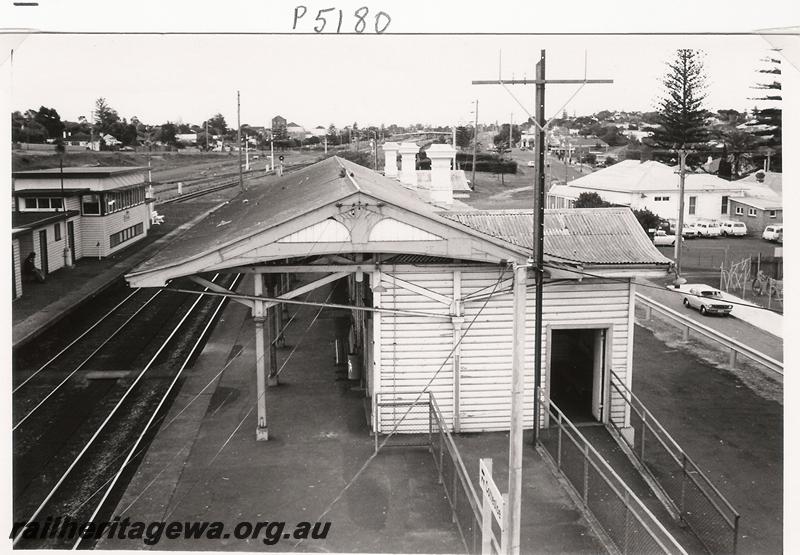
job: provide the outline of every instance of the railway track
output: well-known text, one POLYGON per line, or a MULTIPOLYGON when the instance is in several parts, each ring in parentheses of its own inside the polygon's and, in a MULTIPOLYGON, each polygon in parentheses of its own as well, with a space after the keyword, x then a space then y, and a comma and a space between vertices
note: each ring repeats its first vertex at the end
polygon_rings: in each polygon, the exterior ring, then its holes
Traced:
MULTIPOLYGON (((138 456, 145 448, 163 417, 184 371, 198 352, 223 304, 219 299, 168 292, 135 291, 119 302, 71 341, 34 370, 21 371, 14 390, 14 522, 41 526, 59 517, 68 517, 77 522, 99 521, 105 518, 138 464, 138 456)), ((22 528, 14 534, 14 548, 70 548, 92 542, 65 537, 27 537, 22 528)), ((234 288, 240 276, 224 276, 217 283, 234 288)))
MULTIPOLYGON (((218 191, 234 187, 239 185, 239 180, 238 173, 233 172, 226 174, 219 175, 212 178, 202 178, 191 182, 183 181, 184 187, 199 187, 199 188, 181 195, 167 198, 158 202, 160 204, 165 204, 181 202, 195 198, 218 191), (201 187, 204 184, 209 184, 209 186, 201 187)), ((244 181, 264 176, 264 172, 260 170, 251 170, 243 174, 244 181)), ((310 165, 312 162, 284 165, 284 172, 290 172, 310 165)), ((274 171, 269 174, 274 176, 274 171)), ((175 181, 171 182, 171 184, 178 183, 175 181)))

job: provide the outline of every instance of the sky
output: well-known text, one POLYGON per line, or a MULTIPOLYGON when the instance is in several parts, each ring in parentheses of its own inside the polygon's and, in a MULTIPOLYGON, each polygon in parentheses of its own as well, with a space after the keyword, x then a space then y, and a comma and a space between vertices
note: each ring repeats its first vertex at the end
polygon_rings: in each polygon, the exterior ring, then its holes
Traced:
POLYGON ((145 123, 181 122, 198 124, 219 111, 231 127, 236 124, 236 90, 241 92, 241 123, 269 126, 269 119, 278 114, 305 127, 328 126, 428 123, 436 125, 464 124, 475 120, 473 100, 478 100, 480 122, 520 122, 533 112, 534 86, 510 86, 511 94, 500 85, 471 85, 472 79, 532 78, 540 49, 546 49, 547 78, 614 79, 611 85, 586 85, 569 101, 579 85, 549 85, 547 89, 547 117, 559 112, 563 105, 569 113, 588 114, 606 109, 652 111, 662 90, 660 81, 677 48, 702 49, 707 77, 707 109, 744 109, 757 105, 752 85, 762 77, 756 72, 772 45, 758 35, 673 36, 669 35, 564 35, 560 36, 478 35, 403 36, 257 35, 154 35, 108 34, 78 35, 34 34, 18 37, 11 66, 11 106, 19 110, 44 106, 55 108, 64 119, 90 118, 95 100, 102 95, 122 118, 136 116, 145 123))

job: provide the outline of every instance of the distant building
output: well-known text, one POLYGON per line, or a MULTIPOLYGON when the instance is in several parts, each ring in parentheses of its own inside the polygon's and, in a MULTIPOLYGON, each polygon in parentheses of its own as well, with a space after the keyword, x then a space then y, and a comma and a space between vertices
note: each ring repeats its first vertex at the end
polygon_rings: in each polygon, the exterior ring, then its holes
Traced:
POLYGON ((782 174, 774 172, 767 172, 760 170, 733 183, 744 186, 744 194, 730 197, 729 202, 729 219, 745 223, 750 235, 760 236, 766 226, 783 223, 782 202, 782 174))
POLYGON ((287 120, 281 116, 279 114, 273 118, 271 123, 272 137, 275 139, 283 139, 287 138, 287 120))
MULTIPOLYGON (((614 204, 639 209, 645 208, 665 219, 676 218, 678 211, 678 199, 679 179, 677 168, 655 161, 640 162, 635 160, 626 160, 572 181, 565 185, 555 185, 547 192, 546 208, 571 208, 581 193, 597 193, 604 201, 614 204)), ((738 182, 729 182, 716 176, 702 173, 688 173, 685 182, 685 192, 684 217, 686 221, 727 219, 730 197, 743 196, 748 185, 738 182)))
POLYGON ((307 133, 305 128, 293 122, 286 125, 286 132, 289 138, 298 139, 305 139, 307 133))
POLYGON ((311 131, 311 135, 314 136, 319 137, 323 137, 327 135, 327 130, 325 127, 321 126, 317 126, 311 131))
POLYGON ((180 133, 175 135, 176 141, 181 144, 188 145, 193 145, 197 144, 197 133, 180 133))

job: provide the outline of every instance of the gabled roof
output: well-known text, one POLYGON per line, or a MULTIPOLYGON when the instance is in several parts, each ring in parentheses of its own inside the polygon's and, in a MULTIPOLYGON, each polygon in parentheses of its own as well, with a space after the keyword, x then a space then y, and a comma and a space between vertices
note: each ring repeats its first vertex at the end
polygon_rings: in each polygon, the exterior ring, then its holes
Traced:
MULTIPOLYGON (((532 215, 531 211, 473 211, 461 203, 446 206, 429 203, 420 194, 372 170, 334 156, 275 180, 264 178, 208 216, 131 272, 128 277, 143 283, 153 283, 195 273, 211 267, 227 267, 248 262, 230 262, 246 252, 254 264, 263 258, 265 250, 278 245, 282 257, 310 254, 307 241, 281 242, 288 236, 337 214, 349 213, 347 206, 368 206, 383 222, 393 219, 400 229, 410 229, 442 240, 431 241, 430 248, 414 244, 418 239, 399 232, 391 238, 354 240, 354 248, 364 248, 366 244, 386 246, 379 241, 393 241, 384 252, 430 255, 497 263, 502 261, 527 259, 531 251, 532 215)), ((548 212, 548 253, 566 263, 628 264, 665 265, 670 263, 651 244, 630 211, 626 209, 586 209, 548 212)), ((319 239, 310 248, 322 247, 319 239)))
MULTIPOLYGON (((656 161, 640 162, 636 160, 625 160, 618 163, 569 182, 569 186, 591 191, 611 191, 629 193, 657 192, 666 191, 678 191, 679 183, 678 169, 656 161)), ((685 184, 685 191, 722 191, 741 190, 743 185, 736 182, 729 182, 714 175, 689 173, 686 177, 685 184)))
MULTIPOLYGON (((545 209, 545 231, 544 244, 545 256, 560 261, 605 265, 638 264, 668 265, 671 261, 662 255, 647 236, 629 208, 587 208, 583 209, 545 209)), ((533 249, 533 210, 477 210, 466 212, 442 212, 443 217, 452 219, 490 236, 498 238, 529 250, 533 249)))
POLYGON ((341 202, 358 193, 363 193, 371 197, 442 224, 448 225, 484 241, 488 239, 497 246, 524 254, 524 252, 496 239, 483 237, 476 231, 456 225, 438 214, 444 207, 428 203, 398 182, 347 160, 334 156, 272 181, 265 180, 256 183, 181 235, 176 242, 168 245, 153 257, 134 269, 132 275, 174 265, 197 258, 290 221, 322 207, 341 202))

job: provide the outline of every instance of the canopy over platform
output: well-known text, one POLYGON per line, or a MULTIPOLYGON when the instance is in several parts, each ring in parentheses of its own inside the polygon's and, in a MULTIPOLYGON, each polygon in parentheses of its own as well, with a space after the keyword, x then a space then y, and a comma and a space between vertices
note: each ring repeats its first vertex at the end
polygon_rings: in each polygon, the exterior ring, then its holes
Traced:
MULTIPOLYGON (((153 257, 133 270, 126 278, 132 287, 163 286, 172 279, 208 272, 288 260, 309 260, 317 257, 340 258, 342 263, 352 264, 352 260, 341 258, 346 254, 376 254, 369 263, 374 266, 395 255, 416 255, 450 260, 454 262, 496 264, 527 261, 532 252, 533 211, 479 211, 457 202, 452 205, 437 204, 425 199, 425 191, 411 190, 395 180, 338 157, 331 157, 274 181, 251 187, 208 216, 153 257)), ((670 263, 651 243, 628 209, 586 209, 578 210, 548 211, 546 219, 545 250, 551 265, 603 265, 645 267, 663 272, 670 263)))

